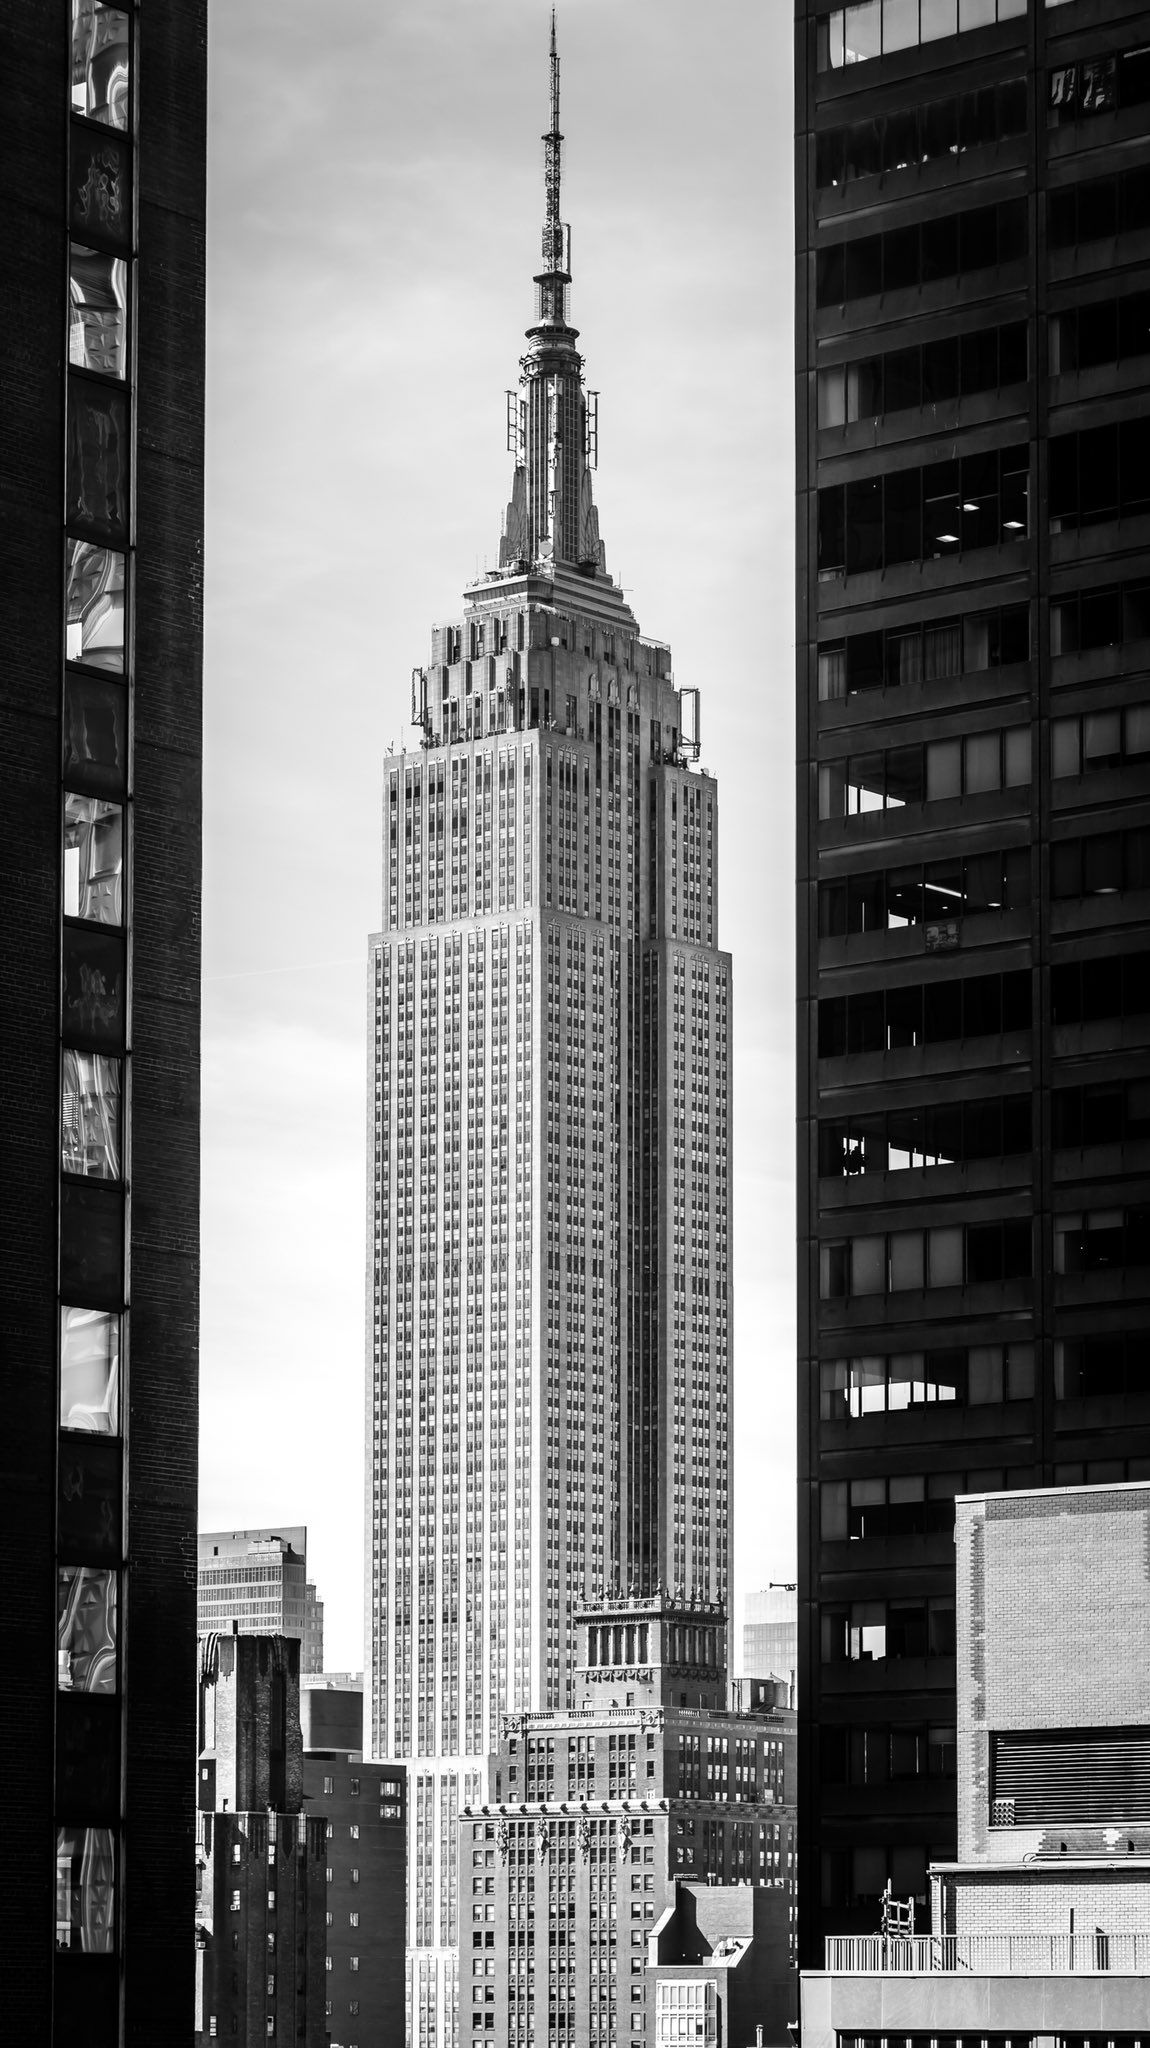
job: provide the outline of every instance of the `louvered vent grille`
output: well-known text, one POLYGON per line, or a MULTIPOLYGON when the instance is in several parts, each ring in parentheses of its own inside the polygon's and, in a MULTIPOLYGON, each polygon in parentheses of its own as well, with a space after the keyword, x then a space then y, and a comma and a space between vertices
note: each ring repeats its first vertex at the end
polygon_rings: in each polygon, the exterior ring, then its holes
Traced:
POLYGON ((1150 1820, 1150 1727, 994 1734, 992 1740, 991 1825, 1108 1825, 1150 1820), (1014 1808, 1009 1821, 998 1812, 1008 1806, 1014 1808))

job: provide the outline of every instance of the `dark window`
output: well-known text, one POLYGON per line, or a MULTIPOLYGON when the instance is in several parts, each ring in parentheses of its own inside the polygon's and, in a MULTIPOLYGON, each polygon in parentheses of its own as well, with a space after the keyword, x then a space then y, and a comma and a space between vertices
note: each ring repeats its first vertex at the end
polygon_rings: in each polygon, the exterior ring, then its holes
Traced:
POLYGON ((122 796, 126 788, 126 756, 127 703, 123 686, 112 680, 68 672, 65 681, 63 752, 63 779, 69 790, 108 797, 122 796))
POLYGON ((820 935, 826 937, 896 928, 924 921, 949 921, 967 914, 983 914, 1025 908, 1029 901, 1029 849, 1022 848, 930 863, 925 869, 916 864, 887 870, 855 873, 847 881, 819 883, 820 935))
POLYGON ((104 1188, 64 1181, 60 1190, 60 1292, 63 1299, 79 1306, 117 1308, 123 1303, 123 1193, 118 1189, 104 1188))
MULTIPOLYGON (((913 288, 920 281, 920 232, 918 224, 887 231, 881 238, 882 248, 882 288, 884 292, 913 288)), ((928 238, 924 233, 921 275, 924 281, 932 274, 927 266, 926 253, 928 238)), ((851 256, 848 248, 847 270, 848 294, 851 275, 851 256)), ((944 269, 940 274, 949 276, 953 271, 944 269)))
POLYGON ((1150 953, 1143 952, 1082 962, 1059 962, 1051 970, 1052 1021, 1056 1025, 1076 1025, 1102 1018, 1143 1015, 1150 1011, 1150 953))
POLYGON ((1090 1334, 1081 1338, 1057 1340, 1055 1344, 1055 1390, 1057 1399, 1072 1399, 1105 1397, 1150 1396, 1150 1331, 1121 1334, 1090 1334))
POLYGON ((990 669, 1029 658, 1029 614, 1025 604, 994 611, 905 628, 853 635, 844 641, 823 643, 819 649, 819 698, 824 701, 880 687, 894 688, 990 669))
POLYGON ((1086 895, 1116 894, 1150 888, 1150 833, 1144 828, 1132 828, 1123 833, 1108 833, 1056 842, 1051 849, 1051 893, 1054 898, 1064 900, 1086 895))
POLYGON ((888 352, 882 359, 883 397, 882 410, 888 412, 917 407, 921 403, 923 392, 920 352, 916 347, 888 352))
POLYGON ((843 302, 845 278, 844 244, 831 244, 818 250, 816 258, 816 306, 823 307, 843 302))
POLYGON ((816 255, 816 304, 825 307, 878 293, 990 266, 1025 255, 1027 246, 1026 201, 1018 199, 924 222, 919 227, 898 229, 822 247, 816 255))
POLYGON ((888 565, 918 560, 922 555, 922 487, 920 470, 914 469, 893 473, 878 481, 883 488, 883 505, 882 552, 888 565))
POLYGON ((978 94, 933 101, 928 104, 822 133, 816 144, 817 180, 819 186, 837 185, 850 178, 908 169, 955 155, 970 148, 991 146, 1003 139, 1027 132, 1026 82, 1020 77, 978 94))
POLYGON ((957 229, 961 222, 960 246, 960 260, 956 261, 955 268, 967 272, 994 266, 998 260, 998 210, 991 205, 950 217, 951 227, 957 229))
POLYGON ((927 1654, 939 1654, 930 1647, 927 1609, 921 1601, 892 1600, 887 1606, 887 1656, 892 1659, 924 1658, 927 1654))
POLYGON ((954 277, 960 269, 960 242, 958 216, 945 214, 922 223, 921 277, 924 284, 954 277))
POLYGON ((62 1033, 67 1045, 122 1052, 124 1045, 125 1019, 125 942, 122 934, 97 927, 67 922, 63 930, 63 968, 62 1033))
POLYGON ((943 1599, 932 1599, 928 1604, 928 1625, 929 1655, 934 1656, 953 1656, 955 1652, 955 1613, 954 1602, 943 1599))
POLYGON ((883 480, 880 476, 851 481, 846 487, 846 568, 849 575, 877 569, 882 566, 884 547, 883 514, 883 480))
POLYGON ((840 571, 846 564, 845 494, 841 485, 818 491, 818 564, 820 572, 840 571))
POLYGON ((873 235, 846 243, 845 253, 843 296, 848 301, 877 294, 883 287, 883 236, 873 235))
POLYGON ((948 558, 963 548, 980 548, 1024 538, 1028 529, 1028 453, 1024 446, 1011 447, 853 481, 845 487, 834 485, 819 492, 819 566, 821 572, 844 567, 850 575, 927 557, 948 558))
POLYGON ((1150 481, 1145 472, 1150 453, 1150 419, 1136 417, 1119 427, 1110 424, 1050 440, 1049 505, 1052 532, 1063 531, 1124 516, 1136 516, 1150 507, 1150 481))
MULTIPOLYGON (((1016 1155, 1031 1149, 1031 1116, 1029 1095, 970 1101, 948 1105, 926 1104, 820 1121, 818 1137, 819 1173, 825 1176, 848 1176, 913 1168, 933 1168, 1016 1155)), ((943 983, 941 988, 953 990, 958 1012, 960 983, 943 983)))

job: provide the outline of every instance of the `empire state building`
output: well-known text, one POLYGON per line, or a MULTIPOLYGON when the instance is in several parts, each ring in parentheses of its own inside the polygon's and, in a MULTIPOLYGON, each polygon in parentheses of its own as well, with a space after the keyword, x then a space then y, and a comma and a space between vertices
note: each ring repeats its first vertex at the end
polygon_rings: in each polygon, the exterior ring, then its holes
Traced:
POLYGON ((577 1610, 621 1594, 726 1610, 729 1528, 731 963, 718 947, 716 782, 698 768, 698 692, 675 684, 669 647, 644 635, 606 565, 593 495, 598 415, 569 318, 570 232, 560 218, 559 71, 552 24, 550 128, 544 138, 545 209, 535 308, 507 418, 514 473, 496 568, 465 588, 460 612, 433 630, 429 663, 412 678, 419 747, 387 759, 384 772, 382 927, 369 943, 372 1034, 368 1220, 365 1744, 373 1756, 406 1759, 409 1773, 409 2039, 427 2043, 454 2039, 458 1809, 479 1798, 504 1715, 572 1703, 577 1610))

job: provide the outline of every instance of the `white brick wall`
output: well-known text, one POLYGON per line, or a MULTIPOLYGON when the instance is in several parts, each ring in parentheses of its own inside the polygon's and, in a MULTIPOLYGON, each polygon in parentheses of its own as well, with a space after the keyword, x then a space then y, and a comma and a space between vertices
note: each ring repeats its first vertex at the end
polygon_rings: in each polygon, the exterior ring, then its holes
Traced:
MULTIPOLYGON (((958 1783, 958 1860, 1019 1859, 1045 1848, 1089 1855, 1115 1851, 1103 1830, 1060 1830, 1059 1841, 1047 1841, 1041 1830, 989 1830, 989 1736, 992 1731, 1150 1724, 1150 1483, 969 1497, 959 1501, 956 1512, 958 1783)), ((1150 1829, 1136 1830, 1135 1851, 1150 1854, 1150 1829)))

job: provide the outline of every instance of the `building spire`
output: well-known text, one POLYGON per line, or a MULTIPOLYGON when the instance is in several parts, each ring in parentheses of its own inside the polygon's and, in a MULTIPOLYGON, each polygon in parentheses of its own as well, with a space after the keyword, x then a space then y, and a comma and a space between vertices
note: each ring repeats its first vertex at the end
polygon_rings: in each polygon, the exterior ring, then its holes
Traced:
POLYGON ((560 105, 560 70, 556 34, 556 11, 552 6, 550 45, 550 128, 544 135, 544 216, 541 245, 542 269, 534 278, 538 289, 537 325, 545 325, 552 330, 563 329, 570 334, 572 350, 576 331, 567 329, 567 288, 570 283, 570 228, 561 220, 561 162, 563 137, 559 127, 560 105))
POLYGON ((542 245, 544 267, 552 272, 565 270, 564 230, 560 217, 561 161, 562 136, 559 126, 560 96, 560 72, 556 35, 556 13, 554 5, 551 11, 550 75, 551 126, 544 138, 545 160, 545 214, 542 245))
POLYGON ((554 5, 550 25, 550 127, 544 134, 544 215, 541 245, 542 268, 535 274, 536 318, 527 332, 518 394, 508 393, 508 444, 518 463, 500 551, 500 566, 567 564, 590 576, 605 572, 590 478, 597 451, 597 396, 583 391, 583 360, 577 349, 578 332, 569 324, 570 230, 561 218, 560 70, 554 5))

